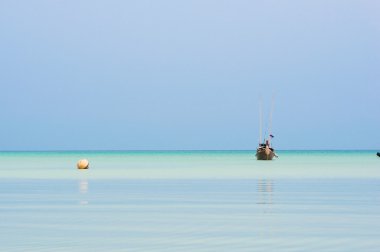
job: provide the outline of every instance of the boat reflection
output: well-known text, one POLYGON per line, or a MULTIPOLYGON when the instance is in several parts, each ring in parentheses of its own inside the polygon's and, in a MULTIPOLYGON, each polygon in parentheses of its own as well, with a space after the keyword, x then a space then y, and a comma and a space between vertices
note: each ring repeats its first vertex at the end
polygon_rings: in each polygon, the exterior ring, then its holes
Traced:
POLYGON ((258 199, 257 204, 270 205, 274 204, 273 203, 273 200, 274 184, 273 180, 269 179, 259 179, 257 183, 258 199))

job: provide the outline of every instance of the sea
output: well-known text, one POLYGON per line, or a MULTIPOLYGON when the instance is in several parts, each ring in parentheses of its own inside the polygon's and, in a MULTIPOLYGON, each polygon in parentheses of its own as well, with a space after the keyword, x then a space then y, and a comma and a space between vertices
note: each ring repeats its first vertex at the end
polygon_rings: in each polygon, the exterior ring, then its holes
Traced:
POLYGON ((376 151, 278 151, 278 158, 272 161, 259 161, 255 159, 255 151, 66 151, 62 152, 0 152, 0 251, 316 251, 380 251, 380 158, 376 156, 376 151), (90 165, 89 170, 78 170, 75 165, 79 159, 89 159, 90 165))

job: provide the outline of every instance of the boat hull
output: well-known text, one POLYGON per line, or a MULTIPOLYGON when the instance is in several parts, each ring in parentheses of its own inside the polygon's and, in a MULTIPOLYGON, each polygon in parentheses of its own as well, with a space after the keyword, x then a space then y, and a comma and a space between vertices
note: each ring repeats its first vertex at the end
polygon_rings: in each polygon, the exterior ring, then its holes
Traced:
POLYGON ((274 152, 271 149, 268 153, 264 148, 260 148, 262 149, 257 149, 256 156, 257 160, 272 160, 275 156, 274 152))

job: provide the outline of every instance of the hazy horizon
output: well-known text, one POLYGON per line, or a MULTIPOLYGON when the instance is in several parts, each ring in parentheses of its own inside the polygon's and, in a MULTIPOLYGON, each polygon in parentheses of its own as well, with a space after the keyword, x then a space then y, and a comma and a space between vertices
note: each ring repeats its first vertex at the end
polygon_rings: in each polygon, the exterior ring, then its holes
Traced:
MULTIPOLYGON (((255 152, 256 148, 254 149, 202 149, 204 150, 198 149, 102 149, 92 149, 88 150, 84 149, 55 149, 45 150, 41 149, 31 150, 0 150, 0 152, 6 153, 13 152, 90 152, 88 153, 95 152, 246 152, 250 151, 255 152)), ((286 152, 290 151, 299 152, 297 151, 304 152, 335 152, 335 151, 340 152, 375 152, 379 149, 281 149, 275 148, 276 152, 281 152, 285 151, 286 152)))

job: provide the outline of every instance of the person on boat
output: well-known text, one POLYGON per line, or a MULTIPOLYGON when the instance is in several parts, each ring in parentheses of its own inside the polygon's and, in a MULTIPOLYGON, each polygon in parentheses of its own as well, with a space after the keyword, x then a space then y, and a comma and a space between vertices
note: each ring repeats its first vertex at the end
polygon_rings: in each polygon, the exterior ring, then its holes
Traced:
POLYGON ((273 153, 274 149, 270 147, 270 143, 269 140, 266 140, 266 147, 267 145, 269 149, 270 149, 273 153))

